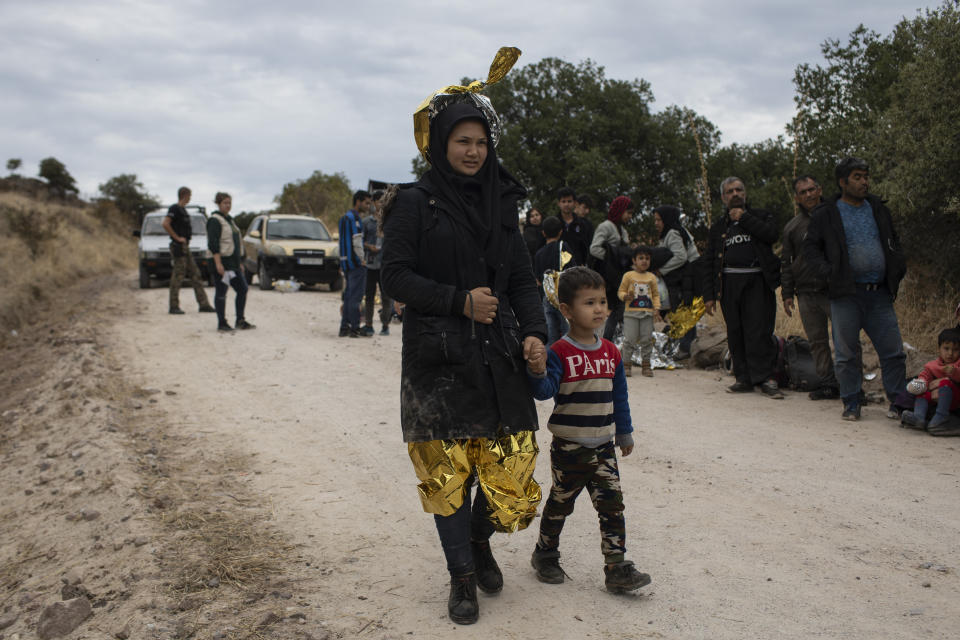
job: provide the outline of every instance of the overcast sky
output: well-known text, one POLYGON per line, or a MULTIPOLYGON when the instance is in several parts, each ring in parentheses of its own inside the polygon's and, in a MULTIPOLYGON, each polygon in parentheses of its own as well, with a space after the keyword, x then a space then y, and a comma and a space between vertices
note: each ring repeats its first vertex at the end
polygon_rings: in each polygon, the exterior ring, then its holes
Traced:
POLYGON ((100 183, 121 173, 135 173, 149 192, 170 203, 181 183, 193 187, 194 202, 210 204, 216 190, 232 192, 235 211, 268 209, 285 183, 308 177, 316 170, 345 173, 353 188, 365 188, 368 179, 409 181, 411 157, 417 154, 412 135, 412 111, 431 92, 464 76, 483 77, 500 45, 518 46, 523 52, 517 67, 552 56, 575 63, 588 58, 605 67, 608 78, 649 80, 657 111, 671 104, 689 106, 721 128, 724 142, 752 143, 780 134, 794 112, 792 76, 797 63, 821 63, 820 44, 827 38, 845 39, 860 22, 886 36, 900 18, 915 16, 919 0, 840 3, 830 0, 783 3, 760 0, 734 3, 682 0, 658 2, 530 0, 475 2, 251 0, 215 1, 0 0, 0 161, 22 157, 21 175, 36 175, 40 159, 53 155, 67 166, 85 197, 94 196, 100 183))

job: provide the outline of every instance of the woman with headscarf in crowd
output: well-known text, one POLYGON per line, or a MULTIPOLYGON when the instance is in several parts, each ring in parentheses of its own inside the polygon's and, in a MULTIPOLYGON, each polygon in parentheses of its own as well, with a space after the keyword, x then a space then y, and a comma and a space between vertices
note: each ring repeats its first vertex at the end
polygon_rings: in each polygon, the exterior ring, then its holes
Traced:
MULTIPOLYGON (((691 235, 680 223, 681 212, 676 206, 663 205, 654 209, 654 222, 660 238, 658 247, 668 248, 672 256, 657 271, 668 287, 671 311, 675 311, 682 304, 690 304, 696 294, 695 271, 693 264, 700 256, 691 235)), ((689 357, 691 345, 697 334, 695 326, 681 338, 676 358, 683 359, 689 357)))
POLYGON ((537 208, 531 208, 526 214, 526 221, 522 233, 524 242, 532 259, 540 248, 545 245, 545 239, 542 232, 542 214, 537 208))
POLYGON ((606 220, 600 223, 596 228, 590 248, 590 254, 595 260, 595 268, 604 278, 606 285, 607 303, 610 310, 610 314, 604 328, 603 337, 608 340, 612 340, 618 323, 622 322, 623 312, 623 302, 618 298, 617 293, 623 274, 629 269, 630 259, 623 249, 629 246, 629 235, 624 225, 632 218, 634 207, 631 199, 626 196, 617 196, 610 205, 606 220))
POLYGON ((383 208, 384 237, 382 283, 387 295, 405 304, 401 380, 401 427, 418 480, 423 510, 433 514, 450 577, 448 615, 455 623, 470 624, 478 619, 477 587, 490 594, 501 591, 504 579, 491 551, 489 539, 495 530, 510 532, 525 528, 535 516, 542 492, 532 476, 538 450, 534 434, 539 420, 525 369, 546 370, 546 328, 537 285, 518 225, 518 202, 527 192, 498 162, 495 147, 500 122, 487 98, 471 93, 439 94, 431 101, 428 143, 420 148, 432 166, 417 183, 403 186, 383 208), (473 485, 479 485, 471 499, 473 485))

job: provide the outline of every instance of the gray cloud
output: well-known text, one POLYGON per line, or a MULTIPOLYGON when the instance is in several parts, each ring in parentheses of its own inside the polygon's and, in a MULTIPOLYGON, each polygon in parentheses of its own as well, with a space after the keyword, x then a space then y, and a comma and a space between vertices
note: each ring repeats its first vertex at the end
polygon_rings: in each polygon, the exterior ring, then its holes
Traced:
POLYGON ((658 109, 674 103, 689 106, 717 124, 727 142, 754 142, 780 134, 793 113, 793 69, 801 62, 819 62, 819 44, 828 37, 842 39, 861 22, 885 35, 906 10, 892 0, 873 2, 867 11, 819 0, 787 7, 752 0, 727 9, 705 1, 560 3, 543 1, 474 3, 426 2, 201 2, 42 1, 0 4, 0 21, 9 26, 0 45, 0 81, 6 98, 0 102, 0 153, 25 159, 22 173, 30 174, 40 159, 52 155, 65 163, 85 193, 92 196, 99 184, 119 173, 135 173, 150 191, 170 201, 180 183, 193 186, 196 201, 209 201, 217 189, 232 191, 237 210, 267 208, 284 183, 308 177, 313 171, 344 172, 356 189, 369 179, 407 180, 413 155, 412 111, 433 90, 466 76, 481 77, 501 44, 523 48, 522 65, 550 56, 577 62, 588 57, 605 67, 608 77, 650 81, 658 109))

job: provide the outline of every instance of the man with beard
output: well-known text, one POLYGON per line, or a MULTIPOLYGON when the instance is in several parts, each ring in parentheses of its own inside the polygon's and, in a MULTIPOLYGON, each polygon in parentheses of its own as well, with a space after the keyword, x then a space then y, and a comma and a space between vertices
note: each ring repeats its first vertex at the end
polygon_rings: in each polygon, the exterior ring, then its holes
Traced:
POLYGON ((773 253, 772 246, 778 238, 778 227, 773 213, 747 206, 744 182, 737 177, 728 177, 720 184, 721 196, 726 214, 714 223, 710 229, 707 250, 702 259, 705 309, 709 315, 713 315, 718 298, 727 328, 727 339, 736 382, 727 389, 732 393, 753 392, 755 386, 760 386, 763 393, 770 398, 783 399, 774 375, 778 350, 773 338, 776 315, 775 289, 780 285, 780 259, 773 253))
POLYGON ((558 190, 557 200, 561 221, 564 227, 562 238, 564 243, 573 256, 576 265, 586 265, 589 258, 589 249, 593 236, 593 227, 588 219, 575 214, 575 209, 577 205, 575 191, 567 186, 558 190))
MULTIPOLYGON (((870 337, 879 358, 884 389, 891 404, 897 395, 905 390, 905 353, 893 302, 906 269, 905 261, 889 210, 880 198, 869 193, 869 168, 864 160, 847 156, 835 168, 835 177, 841 192, 820 205, 813 213, 804 244, 804 257, 813 273, 827 280, 836 360, 835 371, 843 406, 843 420, 857 421, 861 416, 860 395, 862 379, 862 365, 859 357, 861 329, 870 337)), ((895 419, 900 415, 892 403, 886 416, 895 419)))
POLYGON ((784 310, 788 316, 792 316, 796 301, 802 323, 810 344, 821 386, 809 393, 810 400, 833 399, 840 397, 830 349, 828 323, 830 316, 830 301, 827 295, 827 280, 812 272, 803 256, 802 247, 810 221, 812 211, 823 201, 821 187, 812 176, 803 175, 796 178, 793 183, 794 195, 800 211, 784 226, 782 246, 782 297, 784 310))

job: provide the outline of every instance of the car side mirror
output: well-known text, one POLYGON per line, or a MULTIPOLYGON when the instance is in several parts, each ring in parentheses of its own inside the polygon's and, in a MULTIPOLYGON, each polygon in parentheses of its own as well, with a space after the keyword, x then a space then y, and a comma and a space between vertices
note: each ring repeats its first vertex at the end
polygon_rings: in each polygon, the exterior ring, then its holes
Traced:
POLYGON ((135 237, 141 237, 141 230, 137 229, 136 229, 132 231, 132 235, 135 237))
POLYGON ((252 238, 260 238, 261 234, 259 230, 252 230, 248 232, 248 236, 252 238))

